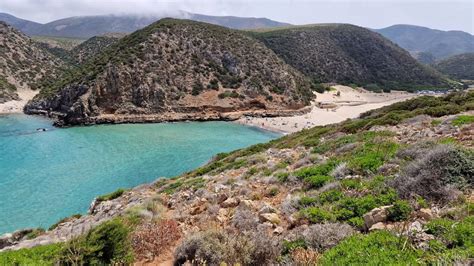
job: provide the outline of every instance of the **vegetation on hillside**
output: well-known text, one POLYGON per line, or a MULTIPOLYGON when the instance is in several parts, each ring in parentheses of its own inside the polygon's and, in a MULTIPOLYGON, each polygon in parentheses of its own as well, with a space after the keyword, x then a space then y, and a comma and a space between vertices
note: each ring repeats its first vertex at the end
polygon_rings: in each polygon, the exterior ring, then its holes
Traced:
POLYGON ((442 73, 447 75, 453 78, 458 79, 474 80, 474 53, 464 53, 466 54, 461 54, 453 56, 437 62, 433 64, 433 67, 442 73))
POLYGON ((63 62, 45 50, 40 47, 34 42, 26 36, 5 23, 0 21, 0 101, 15 99, 15 94, 11 92, 18 88, 27 88, 36 89, 38 84, 43 77, 53 78, 57 77, 59 73, 64 66, 63 62))
POLYGON ((195 170, 178 177, 160 180, 153 185, 157 194, 144 202, 143 206, 135 206, 120 218, 103 224, 86 235, 62 245, 0 253, 0 261, 27 263, 26 253, 34 253, 36 259, 51 262, 72 263, 71 258, 83 263, 102 263, 150 260, 170 251, 170 247, 175 247, 174 258, 177 264, 187 262, 214 264, 268 265, 277 264, 301 265, 396 264, 438 264, 467 263, 474 255, 474 218, 472 196, 474 181, 474 153, 472 149, 472 139, 466 134, 473 124, 474 92, 460 92, 441 97, 420 97, 365 113, 360 119, 348 120, 338 124, 311 128, 265 143, 228 153, 219 154, 209 163, 195 170), (426 131, 440 133, 430 135, 426 131), (377 223, 372 221, 384 217, 377 223), (421 125, 423 130, 415 131, 421 125), (386 214, 377 216, 377 212, 386 214))
POLYGON ((298 27, 290 27, 282 29, 266 30, 250 33, 266 45, 291 65, 310 77, 316 82, 333 82, 363 86, 370 84, 375 84, 382 88, 391 89, 412 90, 426 88, 449 88, 448 83, 435 71, 428 67, 422 65, 412 58, 409 54, 380 35, 367 29, 351 25, 341 24, 323 24, 298 27))

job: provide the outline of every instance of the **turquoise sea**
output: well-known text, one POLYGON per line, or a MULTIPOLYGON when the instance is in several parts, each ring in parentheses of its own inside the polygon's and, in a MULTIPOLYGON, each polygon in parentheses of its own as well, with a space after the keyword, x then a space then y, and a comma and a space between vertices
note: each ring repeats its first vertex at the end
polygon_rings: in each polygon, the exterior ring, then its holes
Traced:
POLYGON ((40 227, 47 228, 60 219, 76 213, 85 213, 94 197, 114 191, 119 188, 129 188, 152 181, 159 177, 168 177, 175 176, 204 164, 217 153, 230 151, 258 143, 266 142, 279 136, 278 134, 227 122, 203 122, 148 124, 130 124, 64 128, 53 128, 49 120, 40 117, 21 115, 0 116, 0 234, 27 227, 40 227), (37 128, 47 128, 45 132, 37 131, 37 128))

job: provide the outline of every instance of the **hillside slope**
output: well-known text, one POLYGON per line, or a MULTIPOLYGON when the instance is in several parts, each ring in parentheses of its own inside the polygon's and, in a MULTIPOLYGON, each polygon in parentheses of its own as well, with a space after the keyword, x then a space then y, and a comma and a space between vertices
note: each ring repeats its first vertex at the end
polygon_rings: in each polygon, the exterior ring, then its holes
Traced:
POLYGON ((45 246, 0 253, 0 264, 31 264, 40 260, 50 264, 98 264, 143 262, 181 265, 198 261, 211 265, 364 265, 408 265, 469 264, 473 257, 474 215, 472 207, 474 200, 472 192, 474 184, 474 92, 464 92, 441 97, 424 96, 365 113, 362 118, 331 125, 311 128, 262 144, 224 154, 219 154, 209 163, 195 170, 177 177, 159 179, 155 182, 126 191, 120 190, 97 198, 91 206, 88 215, 65 218, 48 231, 30 230, 19 232, 4 240, 7 250, 49 244, 45 246), (91 226, 96 228, 86 235, 91 226))
POLYGON ((288 63, 319 82, 334 82, 346 84, 354 83, 359 85, 376 84, 385 88, 396 89, 407 89, 420 87, 441 86, 445 85, 440 75, 433 70, 421 65, 405 51, 378 34, 364 28, 343 24, 323 24, 311 26, 293 27, 251 33, 260 40, 288 63))
POLYGON ((474 36, 468 33, 460 31, 444 31, 411 25, 394 25, 389 27, 375 30, 376 31, 408 51, 412 53, 417 53, 422 52, 430 54, 438 60, 457 54, 468 53, 474 52, 474 36))
POLYGON ((29 113, 43 113, 46 109, 59 112, 60 122, 68 124, 125 122, 137 122, 192 119, 223 119, 222 114, 236 112, 237 117, 242 115, 241 111, 251 112, 255 111, 262 112, 268 115, 287 110, 295 110, 308 105, 313 96, 309 82, 297 71, 287 65, 270 50, 255 40, 239 32, 225 28, 208 24, 184 20, 164 19, 144 29, 128 35, 80 68, 66 75, 60 80, 45 84, 40 94, 24 109, 29 113))
POLYGON ((35 31, 39 29, 42 25, 42 24, 35 22, 19 18, 7 13, 0 13, 0 21, 2 21, 10 25, 26 34, 30 34, 35 31))
POLYGON ((474 80, 474 53, 468 53, 464 54, 461 54, 453 56, 437 62, 432 66, 442 73, 443 73, 449 76, 457 79, 461 79, 474 80))
POLYGON ((87 40, 70 50, 70 55, 76 63, 81 64, 99 54, 107 48, 112 45, 118 42, 120 38, 124 36, 123 34, 117 34, 113 35, 109 34, 110 35, 95 36, 87 40))
POLYGON ((178 12, 152 14, 148 15, 107 15, 70 17, 57 20, 44 24, 29 21, 20 19, 8 14, 0 13, 0 20, 4 20, 30 36, 47 36, 77 38, 85 39, 113 32, 130 33, 143 28, 162 18, 170 17, 178 19, 188 19, 222 26, 235 29, 251 29, 287 26, 290 24, 275 21, 264 18, 238 17, 230 16, 213 16, 191 13, 183 11, 176 11, 178 12))
POLYGON ((36 88, 39 81, 44 77, 54 78, 58 75, 59 69, 63 66, 63 62, 46 51, 42 49, 33 41, 17 30, 3 22, 0 22, 0 102, 5 102, 11 100, 18 100, 18 96, 16 92, 19 88, 27 90, 36 88))

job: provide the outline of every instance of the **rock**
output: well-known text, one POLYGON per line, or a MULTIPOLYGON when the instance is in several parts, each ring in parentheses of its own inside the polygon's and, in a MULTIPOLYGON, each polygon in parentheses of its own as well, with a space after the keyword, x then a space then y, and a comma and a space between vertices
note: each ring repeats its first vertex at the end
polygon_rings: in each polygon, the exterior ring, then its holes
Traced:
POLYGON ((207 209, 207 206, 204 204, 197 206, 191 209, 190 213, 191 215, 195 215, 199 214, 203 212, 207 209))
POLYGON ((434 218, 434 215, 431 209, 427 208, 423 208, 417 211, 419 212, 416 213, 417 217, 418 217, 425 220, 426 221, 428 221, 434 218))
POLYGON ((230 208, 235 207, 239 205, 239 200, 236 198, 230 198, 226 199, 223 203, 222 201, 221 205, 224 209, 225 208, 230 208))
POLYGON ((387 227, 383 222, 379 222, 374 224, 369 228, 369 231, 380 230, 388 229, 387 228, 387 227))
POLYGON ((270 213, 276 213, 276 209, 267 203, 263 203, 263 205, 261 208, 260 207, 259 214, 270 213))
POLYGON ((227 217, 228 211, 225 209, 222 208, 218 210, 218 213, 216 218, 219 222, 223 223, 223 222, 227 221, 227 217))
POLYGON ((383 206, 379 208, 376 208, 365 214, 364 215, 363 217, 366 229, 370 229, 374 224, 381 222, 385 222, 387 219, 387 209, 391 207, 391 205, 389 206, 383 206))
POLYGON ((254 208, 254 204, 252 200, 242 200, 239 205, 240 206, 242 206, 248 209, 252 209, 254 208))
POLYGON ((284 228, 280 226, 277 226, 273 231, 273 233, 279 235, 283 233, 284 232, 284 228))
POLYGON ((279 217, 276 213, 261 213, 259 216, 261 222, 269 222, 273 224, 273 225, 277 225, 281 224, 281 221, 279 217))
POLYGON ((410 232, 414 233, 423 232, 423 228, 422 224, 419 221, 415 221, 409 225, 408 230, 410 232))

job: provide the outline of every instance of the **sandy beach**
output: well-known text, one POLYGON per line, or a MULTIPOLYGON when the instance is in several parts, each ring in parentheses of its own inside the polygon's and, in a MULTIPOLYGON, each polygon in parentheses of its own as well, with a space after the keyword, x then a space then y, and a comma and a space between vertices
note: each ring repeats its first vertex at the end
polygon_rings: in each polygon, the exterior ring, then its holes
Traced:
POLYGON ((346 86, 338 85, 333 86, 334 90, 320 94, 318 92, 316 98, 312 104, 312 111, 303 115, 287 117, 259 118, 261 117, 245 117, 237 120, 238 123, 246 125, 255 126, 269 130, 285 133, 290 133, 320 125, 324 125, 336 123, 343 121, 349 118, 357 118, 361 113, 415 97, 418 95, 400 91, 393 91, 390 93, 375 93, 360 89, 355 89, 346 86))
POLYGON ((17 92, 21 100, 17 101, 9 101, 0 105, 0 114, 22 113, 23 112, 23 108, 27 103, 30 100, 40 91, 35 91, 28 89, 19 89, 17 92))

